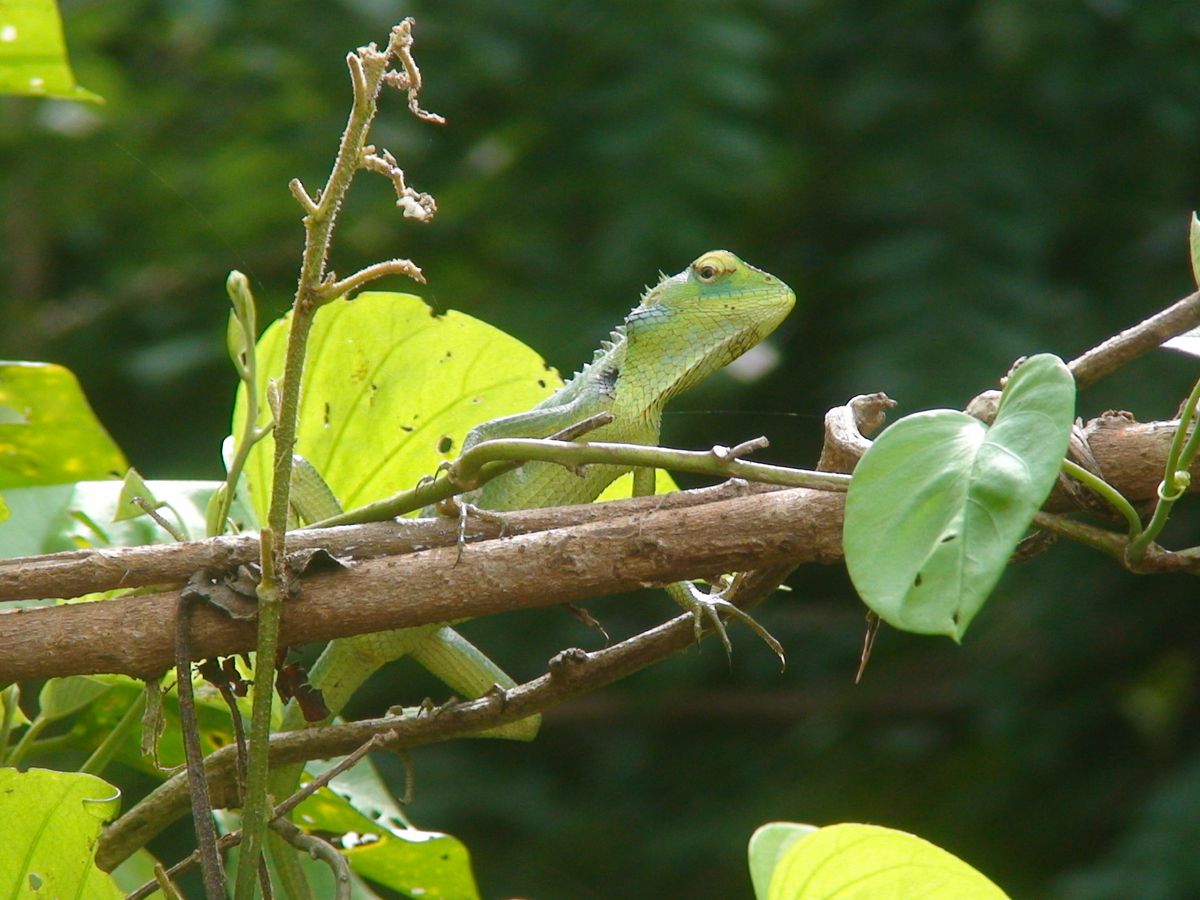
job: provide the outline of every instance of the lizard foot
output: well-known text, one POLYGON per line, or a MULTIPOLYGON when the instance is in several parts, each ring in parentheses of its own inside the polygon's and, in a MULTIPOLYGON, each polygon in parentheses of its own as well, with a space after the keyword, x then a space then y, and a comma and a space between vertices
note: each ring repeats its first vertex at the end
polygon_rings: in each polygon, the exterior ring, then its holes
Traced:
POLYGON ((676 602, 692 615, 695 638, 699 643, 706 625, 710 624, 720 640, 727 656, 731 662, 732 648, 722 617, 722 613, 744 622, 774 652, 781 662, 781 670, 786 669, 786 658, 782 645, 759 623, 751 616, 725 598, 725 594, 736 584, 736 579, 731 584, 711 592, 702 591, 695 583, 688 581, 672 585, 671 595, 676 602))

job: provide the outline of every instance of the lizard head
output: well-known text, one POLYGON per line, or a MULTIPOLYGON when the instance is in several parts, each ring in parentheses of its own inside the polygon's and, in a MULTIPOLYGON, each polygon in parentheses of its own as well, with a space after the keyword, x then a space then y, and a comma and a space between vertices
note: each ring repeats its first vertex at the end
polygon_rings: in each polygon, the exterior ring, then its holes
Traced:
POLYGON ((747 263, 729 251, 715 250, 703 254, 682 272, 663 279, 644 294, 640 305, 632 311, 625 324, 630 356, 641 372, 657 371, 662 402, 739 357, 773 331, 792 309, 796 296, 783 281, 747 263))

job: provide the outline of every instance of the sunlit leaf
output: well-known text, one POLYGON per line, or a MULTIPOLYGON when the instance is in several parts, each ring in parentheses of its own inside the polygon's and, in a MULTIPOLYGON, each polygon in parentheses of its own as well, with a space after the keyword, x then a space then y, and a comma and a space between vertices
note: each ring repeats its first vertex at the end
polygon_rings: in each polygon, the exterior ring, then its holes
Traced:
MULTIPOLYGON (((453 310, 438 316, 416 295, 366 292, 351 302, 339 301, 320 309, 313 327, 302 386, 296 450, 317 468, 346 509, 413 487, 422 476, 432 474, 441 462, 456 457, 470 428, 482 421, 532 407, 561 384, 559 378, 533 350, 488 324, 453 310)), ((261 423, 268 422, 265 381, 282 375, 289 317, 270 325, 257 344, 261 423)), ((265 521, 274 442, 269 436, 253 448, 246 469, 247 487, 257 514, 265 521)), ((233 423, 235 435, 244 416, 244 389, 239 388, 233 423)))
POLYGON ((119 790, 93 775, 35 769, 19 772, 14 769, 0 769, 0 818, 5 836, 0 842, 0 897, 56 897, 119 898, 123 896, 108 874, 97 868, 92 858, 103 825, 119 812, 119 790))
POLYGON ((125 521, 145 515, 147 510, 135 502, 135 498, 140 498, 150 509, 158 509, 165 504, 156 499, 152 490, 135 468, 131 467, 125 474, 121 487, 112 521, 117 522, 125 521))
POLYGON ((848 571, 864 602, 885 621, 904 630, 961 638, 1001 575, 1014 548, 1052 488, 1065 454, 1074 412, 1074 381, 1060 359, 1045 353, 1028 359, 1008 379, 994 424, 990 427, 963 413, 947 410, 918 413, 896 422, 879 436, 855 469, 846 502, 844 549, 848 571))
POLYGON ((846 823, 821 828, 791 844, 782 856, 771 879, 768 900, 962 900, 1005 900, 1006 894, 982 874, 955 856, 931 843, 913 835, 879 826, 846 823))
POLYGON ((761 900, 767 898, 772 876, 782 856, 795 842, 817 830, 817 826, 787 822, 772 822, 759 827, 751 837, 748 847, 748 860, 755 897, 761 900))
POLYGON ((105 478, 126 470, 129 463, 93 413, 73 373, 59 365, 30 362, 2 362, 0 366, 0 407, 10 411, 0 423, 0 488, 70 483, 83 480, 105 478))
POLYGON ((62 25, 55 0, 7 0, 0 4, 0 93, 102 102, 102 98, 77 84, 67 57, 62 25))
MULTIPOLYGON (((3 498, 10 509, 10 518, 0 521, 0 559, 80 548, 141 545, 173 542, 173 538, 151 519, 144 516, 114 523, 123 485, 122 481, 110 480, 4 490, 3 498)), ((158 501, 170 507, 166 515, 193 537, 204 536, 207 504, 220 482, 198 481, 151 480, 144 485, 158 501)), ((234 515, 240 519, 248 518, 247 511, 235 504, 234 515)))

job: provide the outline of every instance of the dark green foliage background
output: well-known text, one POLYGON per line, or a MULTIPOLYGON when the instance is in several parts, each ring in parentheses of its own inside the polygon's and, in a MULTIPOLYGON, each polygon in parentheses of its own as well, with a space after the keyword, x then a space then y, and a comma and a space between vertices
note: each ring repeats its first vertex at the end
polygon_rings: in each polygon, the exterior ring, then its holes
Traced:
MULTIPOLYGON (((1200 203, 1200 7, 1190 2, 995 0, 871 2, 513 2, 96 2, 62 4, 79 79, 109 99, 101 108, 0 98, 0 356, 60 361, 74 369, 121 445, 149 477, 216 477, 235 382, 223 350, 225 271, 245 269, 272 315, 288 304, 302 236, 287 179, 322 182, 348 107, 343 53, 414 13, 428 106, 450 118, 443 131, 415 123, 390 96, 375 136, 442 205, 431 226, 401 220, 380 180, 363 178, 348 205, 334 255, 340 273, 391 255, 413 256, 427 270, 430 302, 476 314, 523 338, 566 372, 580 364, 660 268, 676 272, 703 250, 725 246, 792 283, 802 301, 774 343, 784 363, 754 386, 718 379, 679 403, 665 440, 694 447, 770 434, 770 459, 808 465, 817 458, 821 413, 855 393, 885 389, 907 410, 961 404, 1005 373, 1015 356, 1048 350, 1066 358, 1192 289, 1186 254, 1187 213, 1200 203)), ((1132 579, 1095 554, 1063 546, 1008 574, 962 646, 884 632, 863 686, 853 687, 863 612, 840 571, 801 569, 761 615, 789 649, 790 670, 778 676, 768 653, 741 628, 731 672, 714 644, 551 714, 534 747, 475 742, 417 752, 415 820, 468 840, 487 897, 748 896, 744 841, 763 820, 868 821, 915 831, 967 858, 1017 897, 1180 898, 1200 895, 1200 751, 1195 584, 1183 578, 1132 579)), ((1144 419, 1169 417, 1197 373, 1193 360, 1161 353, 1082 396, 1080 415, 1127 407, 1144 419)), ((537 673, 556 648, 599 642, 565 614, 553 611, 475 623, 471 633, 519 678, 537 673)), ((592 604, 615 637, 672 612, 661 594, 592 604)), ((397 666, 363 710, 438 690, 397 666)), ((1194 543, 1197 523, 1185 508, 1169 539, 1194 543)))

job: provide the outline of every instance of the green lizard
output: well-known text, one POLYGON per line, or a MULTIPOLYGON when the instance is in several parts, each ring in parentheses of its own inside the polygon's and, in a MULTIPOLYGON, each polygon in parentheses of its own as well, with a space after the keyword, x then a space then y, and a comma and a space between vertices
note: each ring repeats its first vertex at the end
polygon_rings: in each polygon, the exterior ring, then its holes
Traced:
MULTIPOLYGON (((488 439, 507 437, 545 437, 599 413, 610 413, 613 421, 588 433, 597 440, 657 445, 663 409, 670 399, 741 355, 775 329, 795 304, 793 291, 779 279, 746 263, 726 250, 706 252, 678 275, 662 278, 641 300, 587 364, 559 390, 531 410, 480 424, 467 435, 464 451, 488 439)), ((336 713, 357 688, 378 666, 407 653, 463 696, 476 697, 494 686, 511 687, 513 683, 498 667, 447 626, 432 625, 333 640, 310 672, 310 683, 322 691, 327 706, 336 713)), ((501 511, 591 502, 629 466, 589 465, 581 475, 552 463, 533 461, 489 481, 463 499, 484 510, 501 511)), ((783 659, 782 648, 763 628, 717 593, 709 595, 687 582, 670 586, 671 597, 693 615, 698 640, 707 619, 729 653, 730 647, 720 612, 745 620, 783 659)), ((528 720, 502 729, 501 735, 530 739, 538 723, 528 720)), ((331 494, 314 509, 300 510, 309 521, 322 518, 338 508, 331 494)), ((635 494, 653 492, 654 470, 635 471, 635 494)), ((297 711, 289 710, 284 727, 300 727, 297 711)))
MULTIPOLYGON (((509 437, 544 438, 598 414, 610 413, 612 421, 593 430, 588 437, 623 443, 658 445, 662 412, 668 401, 750 349, 777 327, 794 306, 794 293, 783 281, 748 264, 726 250, 704 253, 682 272, 651 287, 587 365, 555 393, 529 411, 483 423, 467 434, 464 451, 486 440, 509 437)), ((383 664, 407 654, 458 693, 473 699, 492 689, 514 687, 513 679, 448 626, 436 624, 332 640, 310 671, 309 682, 321 692, 327 706, 335 715, 364 681, 383 664)), ((630 466, 590 465, 581 475, 552 463, 531 461, 488 482, 463 498, 483 510, 501 511, 591 502, 630 466)), ((669 595, 692 615, 697 641, 708 620, 730 653, 721 611, 745 621, 783 659, 783 648, 758 622, 716 593, 708 594, 688 582, 669 586, 669 595)), ((341 511, 336 499, 313 468, 301 459, 293 485, 300 516, 309 521, 321 520, 341 511)), ((489 731, 485 735, 530 740, 537 734, 539 715, 489 731)), ((302 767, 289 766, 272 773, 272 795, 284 798, 295 788, 302 767)), ((654 492, 654 470, 634 471, 635 495, 654 492)), ((283 728, 294 729, 305 726, 297 703, 291 702, 285 710, 283 728)), ((272 847, 278 863, 290 867, 295 863, 287 849, 272 847)))

